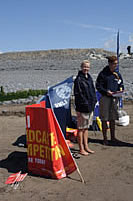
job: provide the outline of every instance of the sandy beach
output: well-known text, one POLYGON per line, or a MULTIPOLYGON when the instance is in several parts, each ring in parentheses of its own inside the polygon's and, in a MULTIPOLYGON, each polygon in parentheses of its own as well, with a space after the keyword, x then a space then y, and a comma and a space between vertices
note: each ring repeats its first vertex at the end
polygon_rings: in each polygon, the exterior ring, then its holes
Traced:
MULTIPOLYGON (((22 200, 23 201, 27 200, 38 201, 63 201, 71 201, 75 200, 80 201, 82 200, 87 201, 132 201, 133 197, 133 148, 133 137, 132 133, 133 127, 133 102, 126 102, 123 109, 130 115, 130 124, 124 127, 120 126, 116 126, 116 132, 117 138, 121 141, 115 145, 110 143, 108 146, 102 145, 102 135, 100 131, 95 132, 93 131, 89 131, 89 145, 91 149, 95 150, 95 154, 91 154, 88 156, 81 156, 75 160, 85 181, 85 185, 81 181, 77 171, 69 175, 69 177, 59 180, 47 179, 43 177, 35 176, 28 174, 26 178, 20 184, 16 190, 9 185, 5 184, 5 180, 12 174, 21 170, 23 173, 28 172, 27 165, 27 148, 23 147, 14 146, 14 144, 17 140, 21 140, 25 138, 25 105, 20 105, 0 106, 0 181, 0 200, 7 201, 7 200, 14 201, 22 200), (6 111, 6 114, 5 114, 1 111, 6 111)), ((78 152, 78 146, 76 142, 73 148, 73 152, 78 152)))

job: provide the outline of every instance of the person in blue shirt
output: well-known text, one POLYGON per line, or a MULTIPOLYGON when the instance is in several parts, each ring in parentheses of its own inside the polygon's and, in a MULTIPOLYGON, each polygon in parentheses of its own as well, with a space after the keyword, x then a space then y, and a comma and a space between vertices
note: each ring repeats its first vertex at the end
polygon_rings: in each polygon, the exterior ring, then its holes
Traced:
POLYGON ((111 141, 116 142, 117 140, 115 136, 115 120, 118 120, 118 97, 114 97, 113 94, 120 91, 123 91, 124 89, 123 79, 121 75, 117 70, 116 72, 118 62, 117 61, 117 57, 115 56, 109 56, 111 57, 107 57, 108 61, 108 65, 105 67, 103 69, 98 75, 97 79, 96 80, 96 88, 101 95, 101 97, 99 105, 99 116, 102 122, 103 142, 103 144, 107 145, 108 144, 107 137, 107 123, 109 120, 110 131, 111 137, 111 141))

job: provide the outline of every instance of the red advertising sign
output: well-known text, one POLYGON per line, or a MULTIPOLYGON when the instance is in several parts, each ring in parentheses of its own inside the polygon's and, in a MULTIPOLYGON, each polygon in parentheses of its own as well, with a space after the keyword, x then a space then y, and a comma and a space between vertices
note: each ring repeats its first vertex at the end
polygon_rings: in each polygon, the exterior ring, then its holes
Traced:
POLYGON ((27 136, 28 158, 28 167, 29 171, 35 174, 53 178, 58 179, 60 179, 71 173, 77 169, 77 167, 69 149, 66 143, 63 135, 56 119, 51 108, 45 108, 45 102, 41 102, 41 103, 28 106, 26 106, 26 122, 27 136))

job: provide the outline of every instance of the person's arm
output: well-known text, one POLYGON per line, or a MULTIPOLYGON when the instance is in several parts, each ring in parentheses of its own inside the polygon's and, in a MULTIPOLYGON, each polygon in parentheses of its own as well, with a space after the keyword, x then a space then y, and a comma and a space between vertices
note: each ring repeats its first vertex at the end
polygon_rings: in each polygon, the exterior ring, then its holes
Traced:
POLYGON ((79 99, 79 100, 83 102, 81 103, 85 102, 85 98, 84 98, 82 90, 80 85, 80 81, 77 79, 75 79, 74 84, 74 95, 77 100, 79 99))
MULTIPOLYGON (((98 75, 96 82, 96 89, 103 95, 108 95, 108 92, 105 86, 106 86, 106 81, 104 76, 102 72, 98 75)), ((110 93, 110 92, 109 91, 109 93, 110 93)))

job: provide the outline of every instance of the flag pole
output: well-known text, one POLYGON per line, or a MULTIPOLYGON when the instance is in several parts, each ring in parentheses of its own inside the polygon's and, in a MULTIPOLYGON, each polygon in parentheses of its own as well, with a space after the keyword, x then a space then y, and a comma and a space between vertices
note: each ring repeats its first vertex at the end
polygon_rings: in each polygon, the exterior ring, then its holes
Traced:
MULTIPOLYGON (((117 63, 118 61, 117 68, 117 72, 119 72, 119 38, 120 40, 119 34, 119 30, 118 28, 117 37, 117 63)), ((122 96, 121 98, 120 96, 119 101, 119 108, 122 108, 123 106, 122 96)))
MULTIPOLYGON (((81 179, 81 182, 84 183, 85 183, 85 180, 84 180, 78 167, 78 165, 77 167, 77 171, 81 179)), ((75 164, 77 165, 77 163, 75 164)))
POLYGON ((119 30, 118 28, 117 37, 117 63, 118 61, 117 68, 118 73, 119 71, 119 30))

